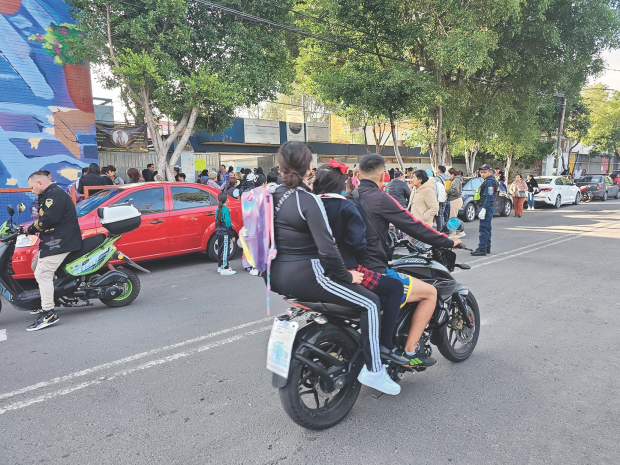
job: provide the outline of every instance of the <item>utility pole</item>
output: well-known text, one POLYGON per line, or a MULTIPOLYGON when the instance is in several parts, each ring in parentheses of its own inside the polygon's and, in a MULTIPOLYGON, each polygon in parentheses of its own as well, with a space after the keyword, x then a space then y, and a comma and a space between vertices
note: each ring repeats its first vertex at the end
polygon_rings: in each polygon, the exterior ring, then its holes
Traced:
MULTIPOLYGON (((557 170, 556 175, 560 175, 561 170, 560 169, 560 160, 562 153, 561 145, 562 143, 562 138, 564 126, 565 115, 566 105, 566 99, 565 95, 561 94, 560 95, 556 94, 562 98, 562 103, 561 116, 558 131, 557 137, 556 154, 556 160, 557 170)), ((562 156, 562 168, 564 168, 564 160, 562 156)))

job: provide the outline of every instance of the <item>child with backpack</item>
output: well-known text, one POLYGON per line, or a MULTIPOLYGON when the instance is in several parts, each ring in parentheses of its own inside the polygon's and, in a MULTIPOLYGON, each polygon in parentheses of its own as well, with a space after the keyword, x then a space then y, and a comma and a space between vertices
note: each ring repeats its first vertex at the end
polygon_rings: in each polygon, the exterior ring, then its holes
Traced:
POLYGON ((396 353, 393 341, 393 335, 401 306, 406 302, 407 296, 402 282, 396 279, 368 269, 358 264, 359 259, 364 255, 366 250, 366 224, 356 204, 344 198, 347 166, 332 159, 329 164, 322 165, 318 168, 313 186, 313 193, 321 197, 334 238, 347 269, 355 269, 365 275, 361 285, 379 296, 384 303, 380 337, 380 351, 382 356, 390 358, 398 363, 405 365, 409 365, 409 360, 396 353))
POLYGON ((233 241, 235 240, 235 236, 230 217, 230 211, 226 205, 228 201, 228 195, 224 192, 220 192, 218 195, 218 206, 216 209, 216 232, 218 239, 218 271, 222 276, 233 275, 237 273, 230 268, 228 263, 229 245, 229 240, 232 236, 233 241))

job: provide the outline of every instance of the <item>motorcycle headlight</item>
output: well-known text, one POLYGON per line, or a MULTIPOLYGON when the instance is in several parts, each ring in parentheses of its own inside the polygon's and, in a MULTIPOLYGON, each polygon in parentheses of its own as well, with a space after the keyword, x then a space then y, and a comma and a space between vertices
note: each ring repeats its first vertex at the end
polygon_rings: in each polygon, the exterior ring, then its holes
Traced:
POLYGON ((22 248, 29 247, 35 245, 37 240, 37 236, 29 235, 21 235, 17 238, 15 246, 17 248, 22 248))

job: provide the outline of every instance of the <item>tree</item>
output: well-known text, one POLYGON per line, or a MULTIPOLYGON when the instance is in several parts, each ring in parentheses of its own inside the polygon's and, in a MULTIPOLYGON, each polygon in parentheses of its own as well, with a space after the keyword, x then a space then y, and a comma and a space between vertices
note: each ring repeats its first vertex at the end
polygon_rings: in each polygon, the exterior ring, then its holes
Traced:
POLYGON ((620 92, 616 91, 611 93, 606 90, 604 85, 600 84, 599 85, 585 89, 583 94, 583 98, 586 106, 590 113, 590 126, 584 139, 584 144, 593 146, 589 154, 606 154, 611 156, 620 157, 620 92))
MULTIPOLYGON (((209 9, 202 4, 185 0, 136 0, 129 3, 107 2, 103 0, 71 0, 71 10, 79 26, 85 30, 88 39, 80 52, 93 63, 106 65, 113 75, 104 84, 109 88, 120 88, 137 122, 142 114, 146 120, 157 157, 156 165, 162 179, 173 180, 173 168, 195 127, 217 132, 229 126, 236 107, 255 105, 262 101, 273 99, 278 92, 286 90, 295 75, 289 61, 288 49, 282 46, 284 39, 283 34, 262 24, 242 21, 229 14, 209 9), (160 133, 157 122, 161 115, 165 115, 176 122, 174 132, 165 140, 160 133), (166 159, 170 148, 175 141, 179 141, 167 164, 166 159)), ((247 5, 239 0, 227 0, 222 4, 279 22, 288 20, 288 12, 271 8, 257 2, 247 5)))

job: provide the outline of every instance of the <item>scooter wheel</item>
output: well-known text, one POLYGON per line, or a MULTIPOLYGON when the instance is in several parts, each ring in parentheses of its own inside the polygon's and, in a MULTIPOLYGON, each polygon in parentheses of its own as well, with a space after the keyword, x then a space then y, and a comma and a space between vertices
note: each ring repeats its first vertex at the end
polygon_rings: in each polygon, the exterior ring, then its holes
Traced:
POLYGON ((122 307, 131 304, 137 297, 140 291, 141 285, 138 275, 132 270, 122 267, 118 267, 117 270, 127 275, 128 281, 124 284, 125 288, 123 293, 118 297, 114 299, 100 299, 102 303, 110 307, 122 307))

